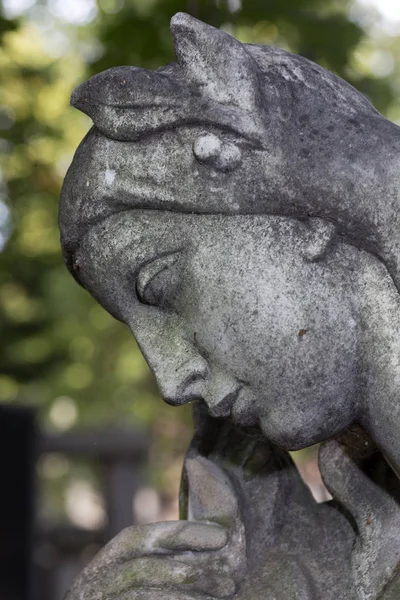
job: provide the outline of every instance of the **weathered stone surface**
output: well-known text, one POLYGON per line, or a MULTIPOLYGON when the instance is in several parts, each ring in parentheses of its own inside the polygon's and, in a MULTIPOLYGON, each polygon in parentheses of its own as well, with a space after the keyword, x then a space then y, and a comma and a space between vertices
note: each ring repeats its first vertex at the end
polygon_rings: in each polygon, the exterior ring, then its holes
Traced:
POLYGON ((97 75, 74 91, 71 103, 91 116, 95 124, 77 151, 64 184, 60 208, 61 239, 66 263, 78 281, 111 313, 130 327, 156 377, 163 398, 172 405, 195 402, 196 434, 186 462, 182 487, 182 522, 128 529, 108 545, 74 584, 68 600, 186 600, 234 597, 243 600, 379 600, 400 596, 397 572, 400 558, 400 451, 398 390, 400 383, 400 212, 398 156, 400 129, 382 116, 351 86, 309 61, 274 48, 248 45, 181 13, 171 21, 178 62, 153 72, 133 67, 119 67, 97 75), (286 452, 324 441, 320 467, 334 502, 316 505, 286 452))

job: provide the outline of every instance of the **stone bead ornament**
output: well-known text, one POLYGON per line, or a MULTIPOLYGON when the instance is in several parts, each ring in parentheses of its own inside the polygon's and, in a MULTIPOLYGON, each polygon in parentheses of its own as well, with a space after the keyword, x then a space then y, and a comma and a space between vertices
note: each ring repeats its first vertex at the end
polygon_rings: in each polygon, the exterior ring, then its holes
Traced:
POLYGON ((364 96, 339 78, 311 62, 276 48, 246 44, 183 13, 170 22, 177 62, 155 71, 119 66, 94 76, 72 93, 72 104, 92 118, 94 125, 77 150, 63 186, 60 207, 61 240, 65 261, 72 274, 105 308, 132 331, 156 379, 163 399, 173 406, 193 402, 195 435, 185 461, 181 492, 181 520, 129 528, 112 540, 82 573, 66 596, 68 600, 209 600, 220 597, 241 600, 392 600, 400 598, 400 341, 400 233, 399 128, 379 114, 364 96), (320 442, 320 470, 333 500, 317 504, 295 468, 287 451, 304 448, 320 442))
POLYGON ((193 152, 195 157, 199 162, 219 171, 230 171, 236 168, 239 164, 241 160, 241 152, 238 146, 228 142, 222 142, 220 138, 213 134, 202 134, 194 141, 193 148, 193 152))

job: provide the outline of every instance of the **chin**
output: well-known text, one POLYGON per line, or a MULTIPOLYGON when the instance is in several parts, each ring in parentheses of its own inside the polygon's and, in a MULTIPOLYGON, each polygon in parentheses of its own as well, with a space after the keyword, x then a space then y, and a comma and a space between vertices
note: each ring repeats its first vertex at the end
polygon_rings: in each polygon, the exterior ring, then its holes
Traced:
POLYGON ((326 418, 320 417, 317 422, 313 422, 304 415, 296 415, 296 418, 288 412, 279 419, 272 419, 270 415, 267 417, 261 417, 259 421, 260 428, 263 434, 269 441, 283 449, 289 451, 297 451, 325 441, 341 433, 351 425, 353 421, 339 419, 330 421, 326 418))
POLYGON ((259 421, 259 426, 262 433, 270 442, 287 451, 295 451, 303 449, 325 440, 328 436, 324 432, 320 432, 315 436, 315 429, 308 423, 295 427, 290 419, 290 415, 286 415, 276 427, 269 417, 261 417, 259 421), (313 434, 310 434, 312 430, 313 434))

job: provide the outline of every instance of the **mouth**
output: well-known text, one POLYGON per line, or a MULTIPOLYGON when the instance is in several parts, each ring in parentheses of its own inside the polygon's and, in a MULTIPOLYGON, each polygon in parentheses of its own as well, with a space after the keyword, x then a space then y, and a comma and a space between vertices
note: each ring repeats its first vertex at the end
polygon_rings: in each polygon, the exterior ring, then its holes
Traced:
POLYGON ((238 400, 240 393, 243 388, 243 385, 239 384, 235 389, 224 396, 219 400, 215 402, 205 399, 210 415, 215 418, 227 418, 232 415, 232 411, 236 401, 238 400))

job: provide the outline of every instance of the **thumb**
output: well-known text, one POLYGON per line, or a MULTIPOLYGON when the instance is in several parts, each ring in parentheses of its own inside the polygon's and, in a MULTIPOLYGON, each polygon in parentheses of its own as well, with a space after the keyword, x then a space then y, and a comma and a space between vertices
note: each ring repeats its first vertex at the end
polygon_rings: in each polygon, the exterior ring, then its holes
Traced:
POLYGON ((246 541, 245 526, 242 518, 236 490, 226 471, 203 456, 199 456, 195 458, 188 458, 185 465, 188 488, 188 519, 196 521, 210 521, 226 528, 228 535, 228 541, 225 547, 218 551, 218 556, 215 557, 215 566, 219 561, 220 574, 232 577, 235 582, 239 583, 244 576, 246 568, 246 541))
POLYGON ((237 496, 232 484, 226 472, 214 463, 203 457, 200 456, 195 458, 188 458, 185 463, 186 475, 188 483, 188 520, 201 521, 211 521, 230 528, 240 519, 240 513, 237 496))
POLYGON ((228 535, 228 542, 222 549, 217 551, 213 558, 213 568, 217 570, 219 577, 225 580, 234 582, 234 588, 225 585, 228 595, 238 586, 245 576, 247 566, 245 526, 242 519, 236 490, 225 470, 218 465, 203 457, 199 456, 194 458, 188 458, 185 465, 188 493, 188 520, 214 522, 226 528, 228 535))

